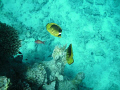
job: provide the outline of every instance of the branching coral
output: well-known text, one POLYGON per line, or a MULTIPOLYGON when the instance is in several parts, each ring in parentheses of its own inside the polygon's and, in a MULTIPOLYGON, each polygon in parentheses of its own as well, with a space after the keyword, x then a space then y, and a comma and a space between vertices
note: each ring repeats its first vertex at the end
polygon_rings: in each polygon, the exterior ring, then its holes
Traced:
POLYGON ((37 64, 37 63, 32 66, 33 67, 28 68, 28 70, 25 75, 25 79, 26 78, 28 82, 32 83, 36 83, 38 87, 39 86, 41 86, 44 82, 45 84, 45 79, 47 79, 46 76, 47 78, 46 73, 46 71, 43 65, 41 64, 37 64))
POLYGON ((16 84, 9 88, 7 89, 10 90, 31 90, 31 89, 28 83, 24 81, 18 81, 16 84))
POLYGON ((79 85, 85 77, 85 74, 83 72, 79 72, 76 76, 72 82, 76 85, 79 85))
POLYGON ((57 45, 54 49, 52 55, 53 58, 56 62, 60 62, 66 64, 66 52, 65 51, 66 45, 65 45, 62 47, 61 47, 57 45), (57 61, 57 60, 58 60, 59 61, 57 61))
POLYGON ((64 90, 62 89, 67 90, 81 90, 83 89, 78 89, 79 84, 83 82, 81 81, 85 78, 85 74, 83 72, 79 72, 74 79, 68 80, 60 81, 58 86, 58 90, 64 90))
POLYGON ((77 86, 72 83, 72 81, 66 81, 68 80, 59 82, 58 89, 59 90, 78 90, 77 86))
POLYGON ((10 83, 10 79, 8 79, 8 78, 4 76, 0 76, 0 90, 7 90, 8 88, 8 84, 10 83))
POLYGON ((7 26, 7 25, 0 22, 0 52, 1 50, 0 54, 0 58, 3 58, 3 56, 6 57, 13 56, 11 55, 16 55, 19 50, 19 48, 21 45, 21 41, 19 39, 18 35, 17 30, 16 30, 10 26, 7 26))
POLYGON ((46 69, 48 76, 48 80, 49 78, 48 82, 54 81, 56 78, 60 81, 64 80, 63 79, 64 68, 66 63, 65 64, 66 56, 66 52, 65 51, 66 45, 62 47, 58 46, 56 46, 55 49, 54 49, 52 54, 53 60, 49 61, 42 62, 45 64, 45 65, 47 69, 47 71, 46 69))

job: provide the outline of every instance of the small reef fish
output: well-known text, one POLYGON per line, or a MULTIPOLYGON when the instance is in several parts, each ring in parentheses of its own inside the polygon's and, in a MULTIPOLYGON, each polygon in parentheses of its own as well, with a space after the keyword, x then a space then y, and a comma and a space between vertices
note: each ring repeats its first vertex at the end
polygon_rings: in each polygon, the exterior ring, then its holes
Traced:
POLYGON ((48 23, 46 26, 47 31, 52 35, 56 37, 61 37, 62 30, 57 24, 53 23, 48 23))
POLYGON ((44 41, 36 40, 35 43, 40 44, 44 44, 46 42, 44 41))
POLYGON ((69 65, 73 63, 74 61, 73 57, 72 44, 70 44, 66 51, 66 60, 69 65))

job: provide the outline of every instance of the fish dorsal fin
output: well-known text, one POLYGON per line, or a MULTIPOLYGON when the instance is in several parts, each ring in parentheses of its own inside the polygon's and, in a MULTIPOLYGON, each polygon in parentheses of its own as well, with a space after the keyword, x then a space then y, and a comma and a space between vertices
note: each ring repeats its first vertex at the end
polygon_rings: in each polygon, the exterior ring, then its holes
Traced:
POLYGON ((70 58, 72 51, 71 52, 72 49, 72 44, 70 44, 67 50, 67 52, 70 58))

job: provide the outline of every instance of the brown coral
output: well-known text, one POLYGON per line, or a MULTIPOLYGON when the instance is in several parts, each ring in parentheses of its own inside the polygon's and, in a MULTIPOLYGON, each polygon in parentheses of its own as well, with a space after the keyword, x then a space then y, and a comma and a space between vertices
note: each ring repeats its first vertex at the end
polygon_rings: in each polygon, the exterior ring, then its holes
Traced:
POLYGON ((17 30, 16 30, 12 27, 0 22, 0 59, 7 57, 9 57, 13 55, 16 55, 18 53, 19 49, 19 48, 21 45, 21 43, 18 36, 17 30))

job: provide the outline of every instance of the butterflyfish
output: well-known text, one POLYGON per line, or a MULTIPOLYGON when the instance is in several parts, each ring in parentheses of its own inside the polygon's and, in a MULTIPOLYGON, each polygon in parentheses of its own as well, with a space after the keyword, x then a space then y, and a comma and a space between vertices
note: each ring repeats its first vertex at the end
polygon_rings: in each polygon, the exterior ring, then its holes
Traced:
POLYGON ((70 44, 66 51, 66 60, 69 65, 73 63, 74 62, 73 55, 72 44, 70 44))
POLYGON ((47 31, 52 35, 56 37, 61 37, 62 29, 60 28, 61 27, 54 23, 48 23, 46 26, 47 31))

